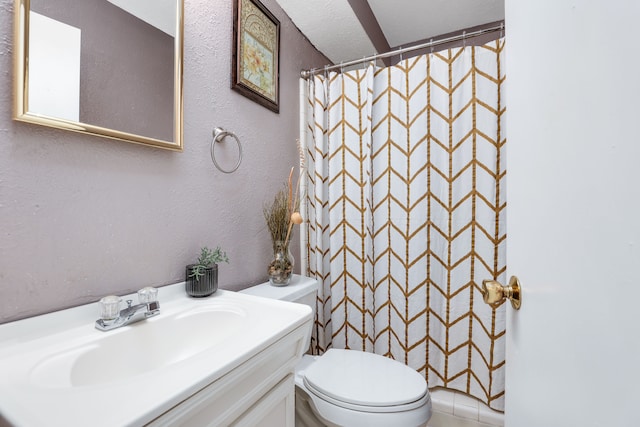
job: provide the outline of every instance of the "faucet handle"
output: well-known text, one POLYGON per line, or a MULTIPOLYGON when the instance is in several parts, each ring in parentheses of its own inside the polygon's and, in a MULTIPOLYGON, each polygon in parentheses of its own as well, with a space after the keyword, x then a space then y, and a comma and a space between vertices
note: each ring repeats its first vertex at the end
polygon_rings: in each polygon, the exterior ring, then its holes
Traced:
POLYGON ((113 295, 108 296, 104 297, 99 301, 100 311, 100 318, 105 322, 110 322, 114 320, 118 317, 120 310, 120 306, 121 298, 117 296, 113 295))
POLYGON ((144 287, 137 292, 138 296, 138 299, 140 303, 151 303, 157 301, 157 299, 158 289, 153 287, 144 287))

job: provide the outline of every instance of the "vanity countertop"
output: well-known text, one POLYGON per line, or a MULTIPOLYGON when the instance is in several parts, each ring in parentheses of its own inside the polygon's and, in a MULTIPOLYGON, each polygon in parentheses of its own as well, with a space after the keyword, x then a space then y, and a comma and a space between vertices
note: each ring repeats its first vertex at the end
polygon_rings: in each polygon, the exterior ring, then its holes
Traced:
POLYGON ((298 328, 311 328, 311 309, 307 306, 221 290, 206 298, 191 298, 185 295, 183 283, 159 288, 160 315, 112 331, 102 332, 93 327, 98 311, 97 303, 90 304, 0 325, 0 426, 3 418, 11 425, 118 426, 138 426, 150 422, 298 328))

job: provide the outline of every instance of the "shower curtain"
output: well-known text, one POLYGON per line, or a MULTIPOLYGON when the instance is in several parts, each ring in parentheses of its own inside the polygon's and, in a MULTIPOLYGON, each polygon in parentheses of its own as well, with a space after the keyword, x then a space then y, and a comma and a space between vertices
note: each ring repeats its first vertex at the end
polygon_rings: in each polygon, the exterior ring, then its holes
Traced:
POLYGON ((465 47, 409 58, 392 67, 379 68, 371 63, 364 69, 313 76, 305 81, 307 105, 303 106, 307 124, 303 140, 307 153, 305 204, 307 219, 305 229, 307 273, 321 282, 311 349, 317 354, 333 346, 372 352, 403 362, 425 375, 430 387, 441 386, 471 394, 495 409, 504 410, 505 314, 504 304, 495 309, 483 302, 480 287, 483 279, 505 280, 505 168, 504 39, 478 47, 465 47))

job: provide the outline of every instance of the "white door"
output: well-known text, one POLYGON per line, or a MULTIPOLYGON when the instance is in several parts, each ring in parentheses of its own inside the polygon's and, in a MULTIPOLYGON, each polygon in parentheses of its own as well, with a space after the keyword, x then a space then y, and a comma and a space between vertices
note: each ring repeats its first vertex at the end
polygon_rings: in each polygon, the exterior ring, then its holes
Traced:
POLYGON ((506 427, 596 426, 640 426, 640 43, 637 30, 640 19, 640 2, 636 0, 506 0, 507 56, 507 166, 508 170, 507 253, 508 274, 518 276, 523 288, 522 307, 518 312, 507 306, 506 427))

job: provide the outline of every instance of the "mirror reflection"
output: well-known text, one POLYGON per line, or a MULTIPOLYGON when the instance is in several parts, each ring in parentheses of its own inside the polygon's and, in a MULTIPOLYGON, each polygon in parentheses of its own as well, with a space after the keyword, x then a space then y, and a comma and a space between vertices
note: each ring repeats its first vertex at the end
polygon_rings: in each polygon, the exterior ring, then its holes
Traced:
POLYGON ((18 24, 22 23, 23 45, 23 58, 18 58, 18 68, 23 67, 19 76, 23 78, 22 84, 17 84, 16 91, 22 90, 22 102, 16 105, 16 119, 174 149, 182 149, 181 124, 181 83, 182 55, 181 48, 182 0, 18 0, 23 6, 18 24))

